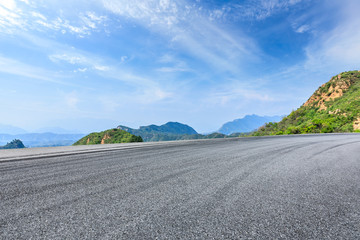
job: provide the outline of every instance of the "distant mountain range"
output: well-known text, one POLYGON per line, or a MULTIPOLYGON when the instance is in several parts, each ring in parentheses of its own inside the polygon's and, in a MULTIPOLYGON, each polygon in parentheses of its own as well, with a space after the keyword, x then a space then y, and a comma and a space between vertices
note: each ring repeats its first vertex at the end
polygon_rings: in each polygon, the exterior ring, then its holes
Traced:
POLYGON ((81 138, 85 136, 85 134, 65 134, 43 133, 28 133, 26 134, 18 134, 14 135, 8 134, 0 134, 0 145, 4 145, 11 141, 15 139, 20 139, 26 147, 42 147, 63 146, 67 146, 71 145, 77 141, 81 138))
POLYGON ((128 132, 132 134, 137 136, 141 136, 144 141, 158 141, 181 140, 184 136, 194 135, 198 134, 193 128, 187 125, 176 122, 169 122, 165 124, 160 126, 154 125, 142 126, 138 129, 133 129, 125 126, 119 125, 117 128, 128 132))
MULTIPOLYGON (((277 116, 268 116, 248 115, 243 118, 234 120, 230 122, 225 123, 217 132, 206 135, 199 134, 191 127, 185 124, 174 122, 169 122, 159 126, 155 125, 143 126, 135 129, 120 125, 116 128, 124 131, 120 131, 112 129, 98 133, 94 133, 80 143, 87 144, 140 141, 137 136, 141 137, 143 141, 162 141, 196 139, 222 138, 231 137, 237 137, 243 134, 253 132, 249 135, 257 136, 308 133, 355 132, 360 132, 360 71, 348 71, 335 76, 318 88, 310 98, 299 108, 291 113, 287 117, 277 116)), ((86 135, 84 134, 29 133, 23 129, 8 125, 0 125, 0 146, 8 143, 16 139, 21 140, 26 147, 62 146, 71 145, 86 135), (3 133, 13 133, 11 134, 1 134, 3 133)), ((64 133, 69 132, 59 128, 47 128, 40 131, 53 131, 64 133)))
POLYGON ((222 133, 227 135, 235 133, 247 133, 256 130, 260 127, 264 125, 266 123, 273 122, 277 122, 281 121, 282 117, 283 116, 266 116, 250 115, 246 115, 244 118, 236 119, 230 122, 225 123, 217 132, 222 133))
POLYGON ((124 126, 118 126, 118 129, 120 129, 141 137, 145 142, 154 141, 164 141, 179 140, 202 139, 220 138, 235 137, 239 136, 241 134, 233 134, 229 136, 224 134, 215 132, 207 135, 203 135, 198 133, 191 127, 187 125, 181 123, 175 122, 169 122, 165 124, 160 126, 155 125, 143 126, 138 129, 134 129, 124 126))
MULTIPOLYGON (((216 132, 209 134, 200 134, 188 125, 176 122, 169 122, 160 126, 156 125, 142 126, 138 129, 134 129, 126 126, 119 125, 117 129, 123 130, 133 135, 141 137, 143 141, 147 142, 152 141, 164 141, 179 140, 202 139, 236 137, 252 131, 267 123, 281 120, 280 116, 269 117, 265 116, 250 115, 241 119, 237 119, 231 122, 226 123, 216 132)), ((0 145, 4 145, 15 139, 20 139, 26 147, 39 147, 62 146, 68 146, 73 144, 86 136, 86 134, 72 133, 71 131, 56 127, 38 129, 36 133, 28 133, 23 129, 8 125, 0 125, 0 145)), ((98 144, 97 140, 101 134, 100 144, 104 134, 113 134, 110 130, 104 131, 99 133, 95 133, 89 138, 92 144, 98 144)), ((121 142, 128 141, 120 139, 129 137, 116 133, 112 138, 112 140, 108 140, 103 143, 121 142)), ((82 145, 85 142, 80 141, 82 145)))
POLYGON ((86 135, 76 131, 72 131, 57 127, 51 127, 43 128, 36 130, 36 133, 30 133, 25 130, 21 128, 10 125, 0 124, 0 146, 8 143, 16 139, 20 139, 26 147, 40 147, 63 146, 67 146, 71 145, 81 138, 86 135))

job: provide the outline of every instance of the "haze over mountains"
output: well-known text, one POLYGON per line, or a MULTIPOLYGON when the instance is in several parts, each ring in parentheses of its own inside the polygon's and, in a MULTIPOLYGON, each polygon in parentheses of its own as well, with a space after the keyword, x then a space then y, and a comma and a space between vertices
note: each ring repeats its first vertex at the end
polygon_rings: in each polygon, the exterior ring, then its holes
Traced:
POLYGON ((11 135, 12 134, 4 134, 0 133, 0 146, 8 143, 15 139, 20 139, 26 147, 46 147, 63 146, 67 146, 71 145, 78 140, 84 136, 86 135, 84 134, 66 134, 44 133, 31 133, 11 135))
POLYGON ((273 122, 277 122, 281 120, 283 116, 260 116, 256 115, 252 114, 254 115, 246 115, 244 118, 236 119, 230 122, 225 123, 217 132, 222 133, 228 135, 234 133, 244 133, 253 131, 257 129, 266 123, 273 122))
POLYGON ((163 125, 159 126, 156 125, 142 126, 138 129, 135 129, 124 126, 118 126, 118 130, 119 129, 126 131, 137 136, 141 136, 144 141, 163 141, 178 140, 201 139, 220 138, 233 137, 237 137, 241 135, 241 133, 248 132, 255 130, 267 122, 277 120, 281 117, 262 117, 254 115, 250 115, 252 116, 247 116, 243 119, 238 119, 224 125, 220 130, 224 130, 226 134, 218 131, 210 134, 200 134, 196 132, 193 128, 187 125, 181 123, 175 122, 169 122, 163 125))
POLYGON ((6 134, 10 134, 14 135, 19 134, 23 134, 27 133, 27 131, 21 128, 10 125, 0 124, 0 134, 2 133, 6 134))
MULTIPOLYGON (((231 137, 239 136, 239 133, 251 132, 268 122, 278 121, 282 118, 279 116, 270 117, 266 116, 249 115, 249 116, 226 123, 217 131, 210 134, 200 134, 194 129, 188 125, 176 122, 169 122, 160 126, 154 125, 142 126, 138 129, 134 129, 126 126, 119 125, 118 128, 126 131, 136 136, 141 136, 144 141, 161 141, 178 140, 195 139, 218 138, 225 138, 228 134, 231 137)), ((21 128, 9 125, 0 125, 0 145, 4 145, 13 140, 18 139, 22 140, 26 147, 38 147, 61 146, 67 146, 73 144, 86 135, 76 130, 69 130, 58 127, 47 127, 38 129, 35 133, 30 133, 21 128)))

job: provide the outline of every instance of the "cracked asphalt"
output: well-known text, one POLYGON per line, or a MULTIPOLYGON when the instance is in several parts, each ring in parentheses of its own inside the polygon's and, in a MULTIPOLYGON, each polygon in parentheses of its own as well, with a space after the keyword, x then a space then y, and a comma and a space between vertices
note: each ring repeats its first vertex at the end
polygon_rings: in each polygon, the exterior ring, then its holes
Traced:
POLYGON ((360 134, 327 134, 323 135, 310 135, 167 142, 152 144, 141 144, 103 145, 99 151, 89 146, 83 149, 71 147, 47 150, 0 151, 0 239, 360 239, 360 134))

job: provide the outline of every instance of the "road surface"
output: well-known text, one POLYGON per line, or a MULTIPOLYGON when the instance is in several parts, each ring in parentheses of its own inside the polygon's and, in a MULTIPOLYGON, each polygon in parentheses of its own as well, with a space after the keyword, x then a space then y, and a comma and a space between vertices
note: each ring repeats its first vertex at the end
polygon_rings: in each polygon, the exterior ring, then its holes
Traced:
POLYGON ((328 135, 313 135, 249 138, 112 145, 0 151, 0 239, 229 239, 360 239, 360 134, 332 134, 328 135))

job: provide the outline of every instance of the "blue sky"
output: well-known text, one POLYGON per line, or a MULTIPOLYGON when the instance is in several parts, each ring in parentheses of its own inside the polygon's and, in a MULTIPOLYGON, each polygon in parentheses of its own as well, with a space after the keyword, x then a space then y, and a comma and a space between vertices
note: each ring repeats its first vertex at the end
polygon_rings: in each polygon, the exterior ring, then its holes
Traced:
POLYGON ((10 124, 32 131, 39 128, 55 126, 67 129, 76 129, 84 132, 103 130, 120 124, 132 127, 176 121, 188 124, 200 132, 210 132, 216 130, 224 123, 248 114, 269 115, 284 115, 297 108, 323 83, 339 72, 360 68, 360 2, 356 0, 242 0, 238 1, 172 0, 73 0, 0 0, 0 82, 1 124, 10 124))

